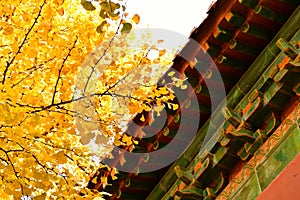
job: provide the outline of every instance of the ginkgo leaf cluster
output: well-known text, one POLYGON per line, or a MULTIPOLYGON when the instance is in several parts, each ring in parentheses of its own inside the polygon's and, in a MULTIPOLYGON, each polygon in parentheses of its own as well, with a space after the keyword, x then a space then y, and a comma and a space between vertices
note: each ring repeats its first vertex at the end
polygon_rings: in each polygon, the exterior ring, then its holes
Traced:
MULTIPOLYGON (((124 1, 46 0, 23 0, 21 1, 0 1, 0 8, 0 157, 0 197, 6 199, 19 199, 23 196, 33 197, 37 199, 60 199, 102 198, 101 192, 87 189, 86 185, 96 171, 103 166, 98 161, 93 160, 93 156, 106 156, 113 144, 132 146, 136 143, 133 138, 121 134, 126 130, 126 124, 136 113, 154 108, 158 113, 162 108, 163 104, 175 96, 167 89, 154 84, 159 77, 158 68, 154 65, 166 64, 167 59, 158 59, 152 61, 146 57, 150 49, 146 46, 140 51, 131 51, 126 38, 127 34, 132 28, 132 24, 139 23, 140 19, 138 15, 131 16, 125 12, 125 5, 124 1)), ((111 176, 115 178, 116 170, 110 169, 111 176)), ((105 187, 107 180, 104 176, 101 181, 105 187)), ((161 51, 159 56, 163 56, 165 52, 161 51)))

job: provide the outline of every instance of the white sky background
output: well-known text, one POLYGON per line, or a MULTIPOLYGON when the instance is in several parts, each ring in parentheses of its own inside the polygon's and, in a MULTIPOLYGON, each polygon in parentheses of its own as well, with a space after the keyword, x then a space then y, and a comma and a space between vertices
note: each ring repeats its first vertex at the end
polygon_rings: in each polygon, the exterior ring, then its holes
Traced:
POLYGON ((206 18, 207 14, 206 13, 209 7, 213 0, 128 0, 127 5, 127 11, 132 14, 133 13, 140 15, 141 19, 138 28, 159 28, 168 29, 182 34, 187 37, 189 36, 194 27, 198 27, 202 21, 206 18))

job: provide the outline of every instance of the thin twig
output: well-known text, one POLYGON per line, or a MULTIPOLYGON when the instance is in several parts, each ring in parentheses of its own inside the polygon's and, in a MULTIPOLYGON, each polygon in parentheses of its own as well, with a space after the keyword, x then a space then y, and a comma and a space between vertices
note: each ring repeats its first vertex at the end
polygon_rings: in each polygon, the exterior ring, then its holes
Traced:
POLYGON ((25 36, 21 44, 18 49, 18 50, 11 60, 9 61, 11 62, 7 62, 7 64, 3 74, 3 78, 2 83, 3 84, 5 83, 6 75, 10 66, 11 66, 14 61, 16 57, 21 51, 22 48, 27 40, 29 35, 33 29, 35 25, 36 25, 38 20, 41 15, 42 10, 46 2, 46 0, 45 0, 41 6, 40 5, 40 9, 39 12, 32 25, 29 29, 25 35, 25 36))

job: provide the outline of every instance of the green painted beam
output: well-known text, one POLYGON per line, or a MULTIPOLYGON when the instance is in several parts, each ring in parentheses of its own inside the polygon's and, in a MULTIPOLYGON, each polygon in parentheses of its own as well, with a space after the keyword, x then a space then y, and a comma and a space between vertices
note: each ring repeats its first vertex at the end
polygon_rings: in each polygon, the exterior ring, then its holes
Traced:
POLYGON ((217 58, 217 62, 220 64, 222 64, 226 66, 230 66, 231 68, 241 70, 241 69, 244 70, 247 68, 247 64, 240 62, 231 58, 227 56, 227 57, 223 55, 221 55, 217 58))
POLYGON ((258 27, 249 23, 244 23, 241 27, 241 31, 244 33, 254 36, 258 38, 265 39, 263 40, 268 40, 271 34, 266 30, 260 27, 258 27))
POLYGON ((227 42, 228 42, 233 38, 234 34, 232 31, 228 30, 225 29, 219 26, 218 26, 216 30, 213 35, 214 35, 215 38, 222 41, 227 42))
POLYGON ((231 39, 233 40, 230 40, 229 44, 229 48, 249 55, 256 56, 258 55, 260 51, 259 48, 257 48, 253 46, 251 46, 247 44, 245 44, 235 39, 231 39))
MULTIPOLYGON (((224 117, 221 112, 222 108, 226 106, 230 108, 234 108, 262 75, 267 68, 280 52, 281 51, 275 43, 281 38, 288 40, 291 38, 300 27, 300 6, 298 6, 296 10, 273 39, 262 52, 254 62, 249 69, 240 80, 227 96, 226 100, 221 103, 213 114, 211 120, 207 121, 197 134, 189 147, 184 153, 171 167, 167 172, 160 182, 154 189, 146 199, 151 200, 161 199, 164 195, 177 179, 176 173, 174 171, 174 166, 180 166, 184 168, 191 162, 197 154, 202 153, 199 150, 207 133, 208 127, 212 124, 216 127, 220 126, 224 121, 224 117)), ((250 0, 238 0, 242 3, 250 7, 254 7, 253 6, 250 0)), ((205 147, 200 150, 205 151, 205 147)))
POLYGON ((229 11, 231 12, 227 12, 229 13, 225 15, 225 19, 230 23, 234 25, 236 27, 240 27, 243 23, 245 21, 245 17, 241 14, 233 11, 229 11))
POLYGON ((285 22, 286 20, 286 15, 282 14, 283 13, 276 12, 272 10, 271 9, 261 5, 259 5, 255 7, 254 12, 259 15, 269 19, 280 23, 281 24, 285 22))
POLYGON ((294 35, 296 31, 300 29, 300 5, 296 10, 284 25, 278 33, 257 58, 249 69, 240 80, 228 95, 227 98, 227 103, 228 107, 234 107, 248 91, 254 84, 262 75, 262 74, 271 63, 281 51, 275 43, 281 38, 288 40, 294 35))
POLYGON ((259 3, 258 0, 239 0, 240 3, 252 9, 256 7, 255 6, 259 3))
POLYGON ((208 43, 209 48, 208 49, 207 51, 211 57, 212 57, 216 56, 220 53, 221 49, 219 46, 212 44, 208 43))

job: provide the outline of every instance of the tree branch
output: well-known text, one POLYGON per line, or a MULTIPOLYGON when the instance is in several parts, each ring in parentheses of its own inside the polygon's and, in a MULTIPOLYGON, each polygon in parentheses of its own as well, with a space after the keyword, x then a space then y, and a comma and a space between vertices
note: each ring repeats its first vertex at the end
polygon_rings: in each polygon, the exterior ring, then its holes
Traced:
POLYGON ((21 51, 22 48, 27 40, 29 35, 33 29, 34 27, 37 23, 37 21, 41 15, 42 10, 46 2, 46 0, 45 0, 41 6, 40 5, 40 9, 39 12, 32 25, 29 29, 25 35, 25 36, 21 44, 18 49, 18 50, 11 60, 9 61, 11 62, 7 62, 7 64, 3 74, 3 77, 2 84, 6 83, 5 82, 7 73, 9 68, 12 64, 14 61, 16 57, 21 51))
POLYGON ((122 23, 122 21, 124 17, 124 15, 122 15, 117 28, 114 34, 110 40, 108 46, 104 51, 103 53, 93 66, 91 67, 92 69, 91 73, 89 75, 83 91, 85 92, 88 86, 90 80, 95 70, 97 64, 101 61, 108 51, 111 46, 111 45, 115 38, 118 33, 122 23))
POLYGON ((61 73, 66 61, 69 57, 71 55, 71 51, 74 49, 78 39, 77 35, 76 38, 74 42, 72 47, 70 48, 68 53, 66 57, 64 58, 61 66, 58 72, 58 76, 54 87, 54 93, 52 99, 52 103, 50 104, 54 104, 55 98, 56 92, 57 94, 57 89, 58 83, 61 78, 61 73))
POLYGON ((20 177, 18 173, 15 168, 15 167, 8 154, 8 153, 13 152, 15 151, 11 150, 7 151, 6 150, 0 147, 0 150, 4 152, 7 158, 7 161, 12 168, 15 176, 17 179, 21 188, 22 194, 23 195, 24 195, 24 191, 22 183, 19 181, 20 177))

